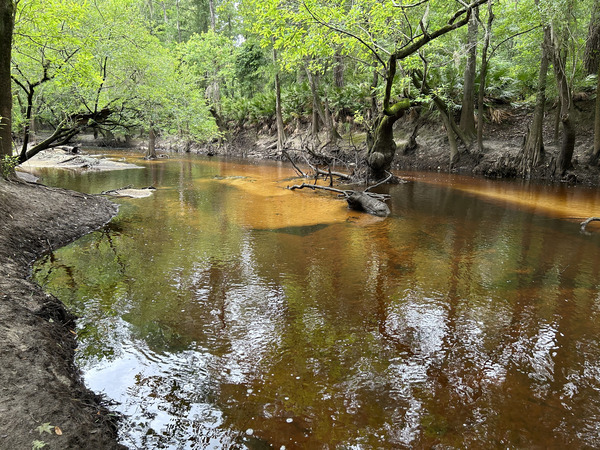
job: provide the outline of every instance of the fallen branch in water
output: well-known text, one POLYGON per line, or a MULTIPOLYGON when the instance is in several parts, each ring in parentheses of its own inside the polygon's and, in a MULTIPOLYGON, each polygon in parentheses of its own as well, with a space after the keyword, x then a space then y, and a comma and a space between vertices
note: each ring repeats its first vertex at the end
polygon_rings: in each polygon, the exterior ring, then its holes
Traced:
POLYGON ((333 171, 325 171, 317 167, 318 168, 315 168, 316 173, 320 175, 330 176, 332 175, 344 180, 350 180, 350 175, 339 172, 333 171))
POLYGON ((132 186, 131 184, 120 188, 104 191, 101 192, 101 195, 110 195, 118 192, 124 190, 133 188, 133 184, 132 186))
POLYGON ((600 217, 591 217, 580 223, 581 227, 580 230, 585 233, 587 225, 591 222, 596 221, 600 221, 600 217))
POLYGON ((337 193, 341 197, 345 198, 350 208, 358 211, 362 211, 380 217, 386 217, 390 214, 390 210, 385 201, 391 197, 386 194, 381 194, 363 191, 345 190, 338 189, 327 186, 322 186, 303 183, 300 185, 288 186, 288 189, 293 190, 307 188, 314 190, 318 189, 337 193))
POLYGON ((288 157, 287 158, 290 162, 299 175, 306 178, 307 177, 308 177, 295 163, 290 156, 286 150, 283 150, 282 152, 284 156, 288 157))
POLYGON ((393 178, 393 174, 388 172, 388 177, 385 179, 371 186, 367 187, 364 191, 365 192, 369 191, 371 189, 379 186, 386 183, 393 178))

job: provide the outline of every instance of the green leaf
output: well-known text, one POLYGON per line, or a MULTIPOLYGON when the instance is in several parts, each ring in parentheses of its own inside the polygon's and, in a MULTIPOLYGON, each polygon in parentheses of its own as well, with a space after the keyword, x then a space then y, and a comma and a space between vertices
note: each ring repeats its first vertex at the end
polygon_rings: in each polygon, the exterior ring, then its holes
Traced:
POLYGON ((54 429, 54 426, 49 423, 43 423, 43 424, 37 427, 38 432, 41 434, 45 432, 51 434, 54 429))

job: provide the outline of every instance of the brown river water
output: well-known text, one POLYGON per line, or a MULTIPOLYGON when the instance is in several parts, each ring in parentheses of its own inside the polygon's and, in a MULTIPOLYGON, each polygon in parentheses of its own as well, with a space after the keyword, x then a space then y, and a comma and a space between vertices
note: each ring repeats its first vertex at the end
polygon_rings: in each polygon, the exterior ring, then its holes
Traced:
POLYGON ((202 449, 206 448, 293 449, 497 448, 600 448, 600 227, 591 225, 587 235, 579 231, 580 220, 600 214, 600 190, 494 181, 442 174, 401 173, 410 183, 384 188, 391 196, 392 215, 384 220, 347 210, 345 202, 328 193, 285 190, 295 173, 287 164, 249 163, 181 156, 150 163, 130 156, 142 169, 80 174, 54 170, 41 170, 44 183, 94 193, 127 185, 157 187, 152 198, 118 200, 121 212, 109 225, 44 258, 34 267, 34 278, 80 316, 78 361, 89 387, 118 403, 112 407, 125 415, 120 434, 122 443, 132 448, 202 449))

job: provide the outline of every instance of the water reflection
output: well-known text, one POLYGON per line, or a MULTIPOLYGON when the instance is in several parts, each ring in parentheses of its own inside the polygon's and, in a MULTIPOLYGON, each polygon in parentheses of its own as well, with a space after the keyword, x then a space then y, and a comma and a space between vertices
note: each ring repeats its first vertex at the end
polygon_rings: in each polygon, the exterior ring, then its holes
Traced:
POLYGON ((134 448, 429 448, 437 445, 455 447, 599 447, 600 381, 598 257, 599 233, 584 237, 567 217, 585 217, 597 206, 597 192, 535 187, 435 175, 390 188, 393 215, 385 220, 358 215, 330 196, 284 190, 294 172, 280 165, 249 165, 188 157, 146 164, 146 169, 79 176, 45 172, 46 182, 96 192, 129 184, 158 187, 154 197, 122 201, 119 217, 102 231, 87 236, 36 266, 36 279, 79 313, 80 359, 89 386, 122 403, 118 408, 128 416, 122 432, 122 441, 134 448))

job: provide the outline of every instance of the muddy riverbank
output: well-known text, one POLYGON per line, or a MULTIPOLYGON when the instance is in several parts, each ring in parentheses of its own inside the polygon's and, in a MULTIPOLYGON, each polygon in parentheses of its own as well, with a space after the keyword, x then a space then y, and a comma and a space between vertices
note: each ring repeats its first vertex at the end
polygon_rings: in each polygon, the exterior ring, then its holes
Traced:
POLYGON ((0 448, 23 449, 39 448, 43 444, 45 449, 122 448, 116 441, 116 419, 103 404, 103 400, 84 387, 74 360, 77 343, 74 318, 56 298, 44 293, 42 288, 29 280, 30 264, 41 255, 68 243, 108 222, 117 211, 117 206, 102 197, 86 195, 24 182, 8 181, 0 179, 0 309, 0 448))

